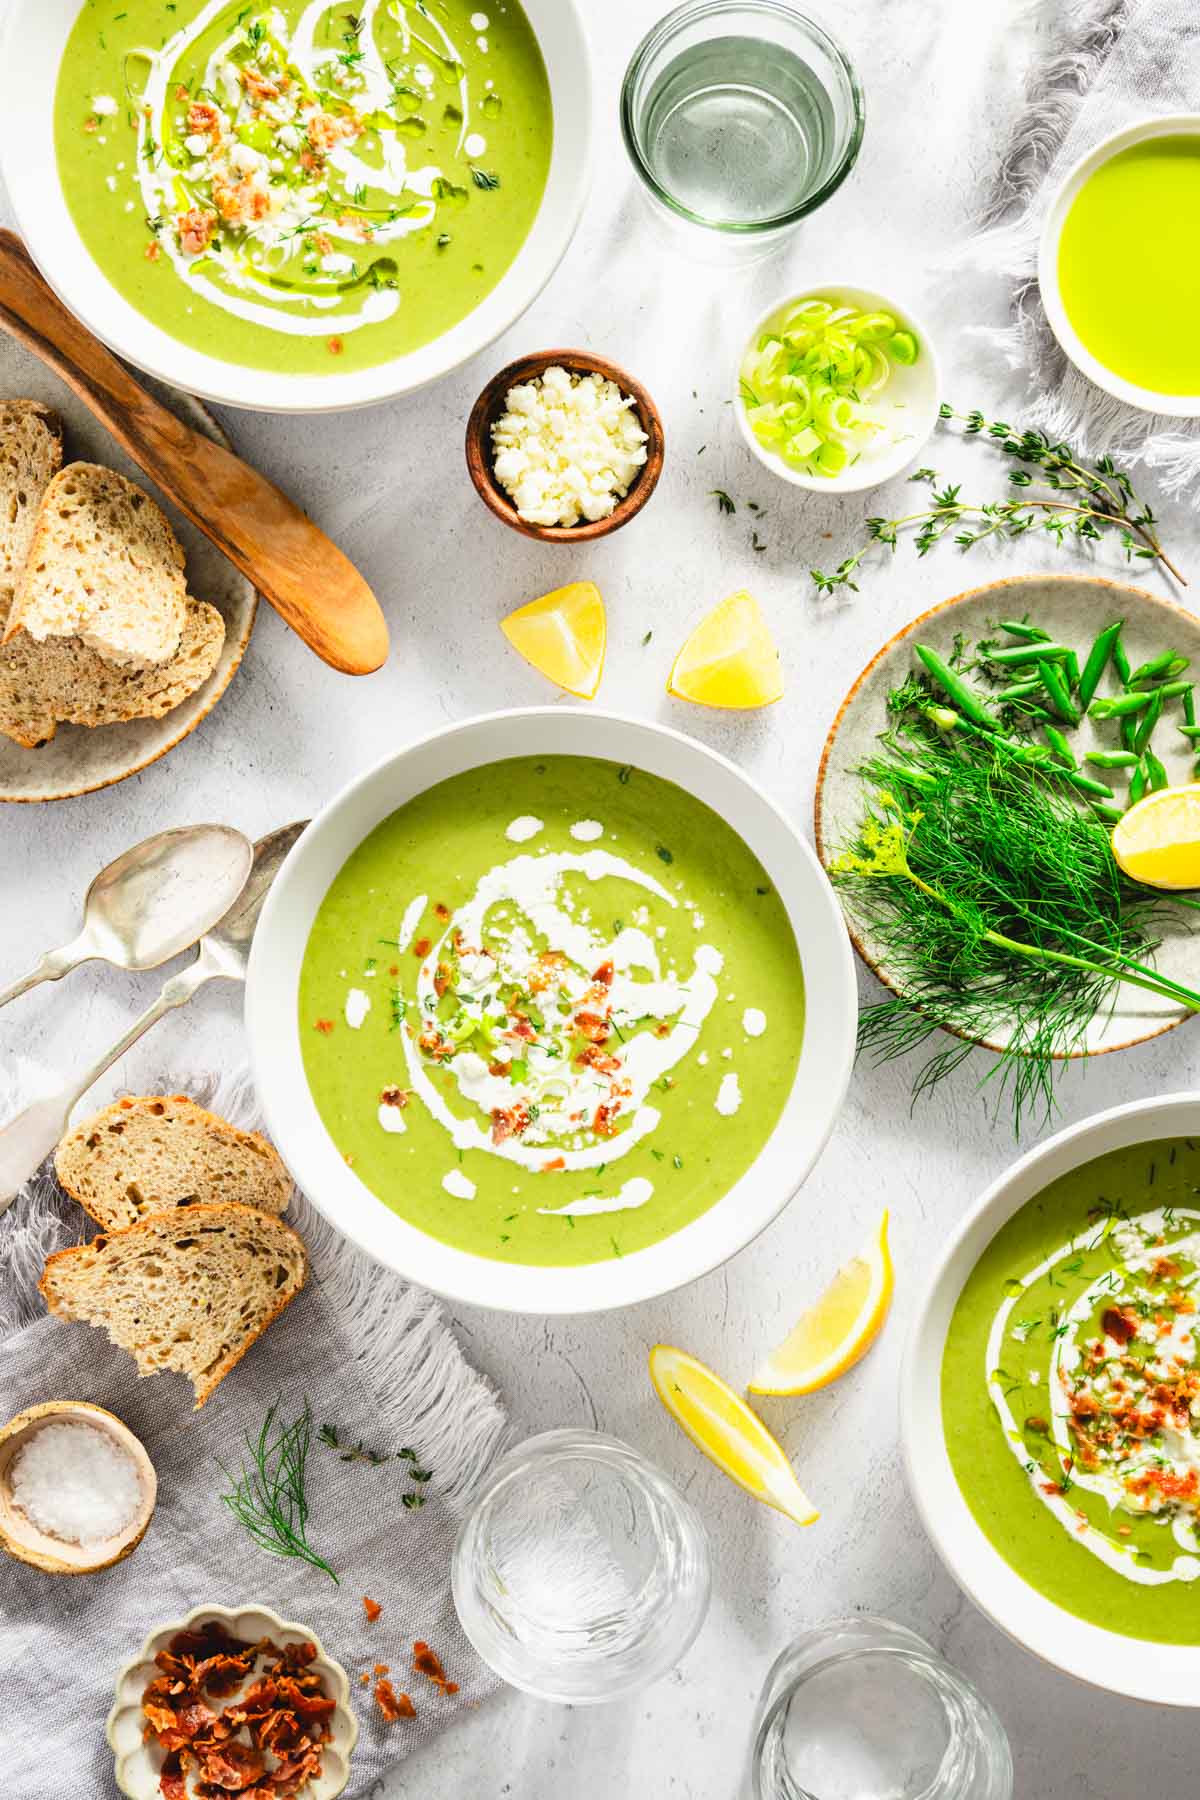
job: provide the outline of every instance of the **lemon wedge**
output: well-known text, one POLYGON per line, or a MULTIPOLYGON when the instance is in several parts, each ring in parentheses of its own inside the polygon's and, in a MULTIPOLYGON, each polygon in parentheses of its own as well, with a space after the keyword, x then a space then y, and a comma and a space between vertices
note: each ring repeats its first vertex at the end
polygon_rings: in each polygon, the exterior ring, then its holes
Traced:
POLYGON ((778 701, 784 692, 779 653, 756 600, 744 589, 723 599, 695 628, 677 655, 668 680, 667 691, 673 697, 716 708, 747 709, 762 707, 778 701))
POLYGON ((1178 890, 1200 888, 1200 784, 1189 784, 1151 792, 1132 807, 1112 829, 1112 850, 1119 867, 1132 879, 1155 888, 1178 890))
POLYGON ((749 1384, 750 1392, 773 1395, 793 1395, 811 1392, 830 1384, 863 1357, 880 1333, 889 1309, 895 1280, 888 1244, 888 1214, 885 1210, 871 1243, 842 1267, 815 1305, 804 1312, 788 1337, 764 1361, 749 1384))
POLYGON ((784 1450, 747 1403, 703 1363, 677 1348, 660 1343, 651 1350, 649 1361, 650 1376, 660 1400, 697 1447, 740 1487, 801 1525, 811 1524, 820 1516, 798 1484, 784 1450))
POLYGON ((604 665, 607 633, 605 606, 596 584, 586 581, 571 583, 521 607, 501 621, 501 629, 511 644, 535 669, 568 693, 583 699, 593 699, 600 685, 604 665))

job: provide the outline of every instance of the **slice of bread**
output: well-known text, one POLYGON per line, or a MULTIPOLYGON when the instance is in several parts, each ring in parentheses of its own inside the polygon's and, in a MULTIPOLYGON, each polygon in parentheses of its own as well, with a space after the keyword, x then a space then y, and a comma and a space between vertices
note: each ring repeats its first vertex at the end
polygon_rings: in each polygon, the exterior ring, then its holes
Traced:
POLYGON ((48 638, 75 637, 113 663, 138 667, 166 664, 177 654, 184 625, 187 600, 183 552, 161 510, 142 490, 115 471, 94 464, 73 463, 59 471, 43 495, 25 565, 12 600, 5 642, 22 629, 40 643, 48 638))
POLYGON ((57 415, 37 401, 17 399, 0 402, 0 629, 6 625, 15 588, 24 568, 42 495, 62 464, 62 427, 57 415))
POLYGON ((112 1343, 132 1355, 142 1376, 170 1369, 191 1379, 197 1409, 302 1288, 307 1272, 307 1252, 298 1234, 278 1217, 250 1207, 225 1204, 188 1207, 150 1216, 124 1231, 51 1254, 39 1285, 51 1313, 102 1328, 112 1343))
POLYGON ((277 1214, 286 1211, 294 1186, 277 1152, 261 1134, 242 1132, 183 1095, 123 1097, 66 1134, 55 1151, 55 1168, 60 1185, 108 1232, 120 1231, 153 1214, 187 1206, 234 1202, 277 1214))
POLYGON ((0 647, 0 732, 29 749, 53 739, 58 722, 92 727, 165 716, 198 689, 214 672, 224 643, 225 623, 217 609, 205 602, 188 599, 182 638, 176 655, 165 665, 142 669, 120 666, 108 661, 75 637, 53 637, 40 644, 24 630, 0 647))

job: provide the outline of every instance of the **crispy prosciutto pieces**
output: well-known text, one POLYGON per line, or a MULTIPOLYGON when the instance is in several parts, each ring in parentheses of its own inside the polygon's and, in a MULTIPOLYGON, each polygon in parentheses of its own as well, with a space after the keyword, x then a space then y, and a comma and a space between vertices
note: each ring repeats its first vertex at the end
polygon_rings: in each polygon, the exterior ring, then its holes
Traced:
POLYGON ((311 1667, 318 1653, 311 1641, 279 1646, 269 1639, 251 1644, 230 1636, 218 1621, 207 1621, 197 1629, 180 1631, 154 1659, 160 1672, 144 1691, 145 1735, 166 1751, 158 1788, 163 1800, 293 1800, 321 1773, 323 1744, 328 1740, 336 1699, 326 1692, 321 1674, 311 1667), (224 1697, 231 1702, 220 1711, 210 1703, 224 1697))
POLYGON ((217 226, 217 214, 209 208, 194 208, 178 216, 176 223, 180 247, 185 256, 197 257, 207 250, 217 226))
POLYGON ((402 1718, 412 1718, 416 1716, 416 1709, 407 1693, 397 1694, 390 1680, 381 1677, 376 1683, 374 1691, 374 1699, 385 1723, 392 1724, 402 1718))
POLYGON ((413 1672, 424 1674, 431 1683, 446 1695, 452 1695, 458 1692, 458 1684, 448 1679, 440 1658, 424 1640, 416 1640, 413 1645, 413 1672))
POLYGON ((1128 1344, 1135 1336, 1138 1322, 1136 1316, 1131 1314, 1128 1309, 1109 1308, 1104 1311, 1101 1320, 1101 1326, 1106 1335, 1122 1346, 1128 1344))
POLYGON ((526 1130, 531 1122, 531 1116, 528 1106, 522 1101, 510 1108, 495 1108, 491 1114, 492 1128, 491 1132, 492 1142, 498 1145, 513 1136, 518 1136, 526 1130))
POLYGON ((575 1029, 589 1042, 598 1045, 604 1045, 611 1034, 611 1028, 606 1018, 590 1011, 579 1011, 574 1018, 575 1029))

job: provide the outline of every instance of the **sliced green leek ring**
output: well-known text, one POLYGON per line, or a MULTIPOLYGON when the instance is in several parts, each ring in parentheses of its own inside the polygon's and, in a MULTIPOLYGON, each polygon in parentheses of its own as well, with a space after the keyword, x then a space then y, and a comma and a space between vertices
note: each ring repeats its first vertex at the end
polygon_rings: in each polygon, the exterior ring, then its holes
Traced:
POLYGON ((779 455, 790 467, 830 478, 840 474, 885 425, 867 414, 863 404, 884 389, 896 365, 911 366, 920 354, 917 337, 886 310, 868 311, 812 297, 789 307, 778 329, 764 331, 742 360, 740 392, 746 420, 757 441, 779 455))

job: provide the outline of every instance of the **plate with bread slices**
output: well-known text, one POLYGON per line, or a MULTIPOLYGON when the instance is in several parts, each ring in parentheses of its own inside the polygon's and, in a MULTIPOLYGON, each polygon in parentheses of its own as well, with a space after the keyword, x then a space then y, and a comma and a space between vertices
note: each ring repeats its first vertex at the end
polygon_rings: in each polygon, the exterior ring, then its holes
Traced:
POLYGON ((281 1217, 293 1197, 293 1183, 273 1146, 260 1133, 242 1131, 183 1095, 124 1096, 70 1130, 54 1152, 58 1184, 100 1225, 102 1235, 50 1254, 39 1285, 51 1314, 102 1329, 112 1343, 134 1357, 140 1376, 174 1372, 191 1380, 197 1410, 304 1286, 309 1262, 303 1239, 281 1217))
MULTIPOLYGON (((138 772, 173 747, 209 714, 239 666, 253 623, 258 598, 251 584, 206 537, 157 492, 83 402, 57 376, 13 340, 0 335, 0 802, 50 801, 88 793, 138 772)), ((197 400, 149 380, 156 397, 185 422, 224 445, 228 439, 197 400)))

